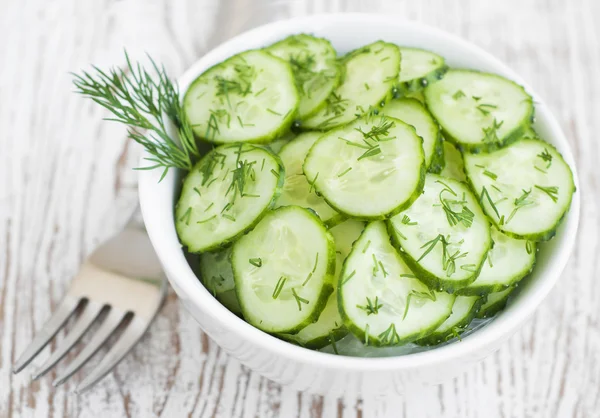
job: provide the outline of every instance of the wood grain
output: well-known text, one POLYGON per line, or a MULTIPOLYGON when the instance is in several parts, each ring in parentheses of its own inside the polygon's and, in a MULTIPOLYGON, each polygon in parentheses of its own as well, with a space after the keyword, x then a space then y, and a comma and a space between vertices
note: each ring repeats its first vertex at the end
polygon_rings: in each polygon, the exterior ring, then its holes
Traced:
POLYGON ((460 0, 371 0, 293 1, 221 0, 153 1, 3 0, 0 4, 0 234, 0 417, 219 417, 384 418, 600 417, 600 293, 598 185, 600 84, 600 2, 593 0, 506 0, 502 1, 460 0), (142 343, 95 389, 78 398, 70 392, 80 377, 55 390, 51 385, 52 375, 32 383, 27 372, 13 376, 10 366, 56 305, 83 257, 104 237, 118 229, 135 205, 137 146, 126 143, 123 127, 100 121, 105 114, 96 107, 71 93, 71 72, 95 63, 101 67, 123 64, 123 46, 137 59, 147 52, 163 63, 174 77, 213 46, 242 31, 268 21, 306 14, 339 11, 382 12, 431 24, 472 41, 508 63, 525 78, 555 112, 574 150, 580 174, 583 205, 578 246, 561 280, 531 321, 496 353, 455 380, 439 387, 416 387, 400 398, 358 400, 351 394, 341 400, 304 395, 261 378, 227 356, 204 335, 172 294, 161 314, 142 343))

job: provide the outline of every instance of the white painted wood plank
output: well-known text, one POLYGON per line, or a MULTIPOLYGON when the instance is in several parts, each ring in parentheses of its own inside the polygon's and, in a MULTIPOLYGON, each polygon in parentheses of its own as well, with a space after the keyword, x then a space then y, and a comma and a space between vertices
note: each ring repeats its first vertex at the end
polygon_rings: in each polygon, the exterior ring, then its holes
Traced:
POLYGON ((299 0, 251 0, 126 1, 82 2, 74 0, 7 0, 0 15, 0 96, 0 249, 0 417, 190 416, 199 417, 412 417, 600 417, 600 332, 598 242, 600 192, 596 168, 600 152, 595 133, 600 131, 597 110, 600 106, 600 30, 595 23, 600 15, 600 3, 594 0, 508 0, 500 2, 425 0, 421 1, 299 0), (50 387, 51 376, 31 384, 26 374, 12 376, 9 366, 57 304, 79 262, 104 236, 118 229, 135 202, 136 146, 126 146, 124 128, 100 121, 103 112, 71 93, 69 72, 94 63, 103 66, 123 64, 122 48, 126 46, 135 59, 146 51, 163 63, 176 76, 209 48, 242 31, 271 20, 314 13, 339 11, 380 11, 428 23, 469 39, 507 62, 526 79, 554 111, 573 145, 580 171, 583 200, 581 228, 577 250, 559 284, 532 320, 496 354, 449 383, 436 388, 414 388, 402 397, 387 400, 325 399, 282 388, 241 367, 206 338, 172 294, 161 314, 140 346, 105 380, 91 392, 79 398, 67 393, 79 379, 56 390, 50 387))

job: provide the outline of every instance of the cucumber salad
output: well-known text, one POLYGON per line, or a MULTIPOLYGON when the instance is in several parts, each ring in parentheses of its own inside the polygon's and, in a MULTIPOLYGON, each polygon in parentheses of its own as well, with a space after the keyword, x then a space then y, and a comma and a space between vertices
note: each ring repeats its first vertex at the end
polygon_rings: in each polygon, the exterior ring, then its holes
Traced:
POLYGON ((503 309, 519 282, 533 271, 539 246, 552 238, 570 206, 575 187, 572 172, 558 151, 533 130, 534 101, 523 87, 499 75, 447 66, 444 58, 433 52, 378 41, 340 56, 328 40, 300 33, 261 49, 242 52, 203 72, 184 93, 182 108, 196 139, 211 145, 185 176, 174 214, 179 239, 197 265, 194 269, 202 283, 224 306, 256 328, 296 345, 345 355, 385 355, 386 347, 406 347, 404 352, 460 340, 462 333, 476 328, 503 309))

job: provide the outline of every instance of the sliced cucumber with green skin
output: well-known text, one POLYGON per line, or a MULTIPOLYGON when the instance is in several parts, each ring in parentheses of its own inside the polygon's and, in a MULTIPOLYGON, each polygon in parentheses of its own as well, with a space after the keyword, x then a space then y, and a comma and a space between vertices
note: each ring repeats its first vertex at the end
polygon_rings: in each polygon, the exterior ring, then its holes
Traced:
POLYGON ((309 151, 312 146, 322 134, 321 132, 307 132, 301 134, 282 148, 279 154, 285 168, 286 175, 282 192, 277 202, 277 207, 281 206, 296 205, 314 210, 325 223, 339 214, 327 204, 323 198, 317 195, 314 189, 309 183, 303 171, 303 164, 309 151))
POLYGON ((266 51, 290 63, 293 71, 300 98, 297 115, 301 119, 306 118, 317 111, 325 105, 325 100, 339 84, 341 75, 340 66, 337 60, 337 53, 328 40, 305 34, 291 36, 268 47, 266 51))
POLYGON ((261 330, 272 333, 296 333, 319 318, 333 289, 335 266, 335 245, 332 235, 326 229, 318 217, 308 210, 297 206, 287 206, 269 212, 256 226, 251 232, 241 238, 234 244, 231 257, 234 274, 236 290, 245 320, 261 330))
POLYGON ((452 309, 452 313, 449 318, 432 333, 426 337, 416 341, 417 344, 426 346, 437 345, 457 337, 460 341, 460 336, 467 328, 479 310, 485 299, 478 296, 457 296, 452 309))
POLYGON ((482 305, 480 309, 476 315, 477 318, 482 319, 491 317, 495 315, 499 312, 504 309, 512 292, 515 289, 511 287, 505 290, 499 292, 491 293, 487 295, 487 299, 482 305))
POLYGON ((422 90, 420 91, 411 91, 407 92, 400 97, 406 98, 410 98, 414 99, 418 101, 422 104, 425 104, 425 98, 422 90))
POLYGON ((231 311, 237 314, 241 314, 241 309, 235 291, 235 286, 232 267, 230 259, 231 251, 231 247, 221 251, 202 253, 199 258, 200 280, 209 291, 226 307, 231 311))
POLYGON ((176 227, 180 241, 193 254, 222 248, 252 228, 268 210, 273 207, 280 193, 285 175, 283 165, 278 157, 267 149, 248 144, 239 143, 217 147, 202 158, 188 174, 184 180, 180 197, 175 210, 176 227))
POLYGON ((464 154, 466 174, 474 190, 479 196, 486 214, 501 231, 516 238, 541 241, 550 239, 569 208, 575 188, 572 172, 558 151, 551 145, 540 140, 525 138, 504 148, 488 154, 464 154))
POLYGON ((383 221, 375 221, 368 225, 353 246, 350 255, 346 258, 338 287, 338 301, 342 318, 347 328, 367 345, 383 346, 403 344, 426 336, 440 325, 450 316, 455 297, 445 292, 434 292, 417 279, 392 246, 383 221))
POLYGON ((409 206, 420 194, 423 186, 425 167, 422 139, 417 135, 414 128, 396 119, 383 116, 375 116, 360 119, 341 128, 328 131, 314 144, 306 158, 303 169, 310 184, 324 197, 328 204, 339 212, 351 217, 362 219, 382 219, 387 216, 398 212, 409 206))
POLYGON ((391 96, 392 87, 396 81, 400 67, 400 53, 398 47, 392 44, 379 41, 351 52, 342 59, 344 77, 341 83, 326 100, 325 106, 312 116, 301 122, 301 128, 315 130, 326 130, 347 124, 366 112, 372 107, 376 108, 387 101, 391 96))
POLYGON ((420 280, 434 288, 453 292, 468 285, 476 279, 483 265, 487 253, 492 243, 490 233, 490 225, 475 197, 465 183, 428 173, 423 194, 406 210, 393 217, 389 221, 390 234, 401 255, 420 280))
POLYGON ((440 175, 451 178, 461 181, 467 181, 466 176, 464 170, 464 164, 463 157, 461 153, 456 147, 455 145, 448 141, 444 141, 443 144, 444 153, 444 157, 445 163, 440 175))
POLYGON ((347 334, 347 330, 343 325, 339 312, 338 306, 337 289, 339 278, 344 260, 350 252, 353 244, 362 232, 365 226, 363 222, 352 220, 346 220, 346 221, 330 229, 335 241, 336 253, 336 270, 334 284, 334 292, 330 295, 326 305, 317 322, 307 326, 294 335, 281 335, 282 338, 308 348, 317 349, 336 342, 347 334))
POLYGON ((448 69, 444 58, 432 52, 416 48, 400 47, 401 57, 401 70, 399 74, 398 82, 395 88, 395 95, 401 96, 411 92, 418 92, 428 85, 441 79, 448 69))
POLYGON ((443 128, 445 138, 453 141, 462 148, 471 152, 488 151, 500 148, 521 137, 532 121, 534 109, 532 99, 520 85, 497 75, 468 70, 453 70, 448 71, 441 80, 428 86, 425 90, 425 100, 430 111, 443 128))
POLYGON ((417 135, 422 137, 426 168, 430 168, 433 160, 436 155, 436 151, 440 152, 438 146, 441 146, 441 135, 439 126, 431 115, 421 103, 414 99, 405 99, 391 100, 381 111, 384 115, 398 119, 415 128, 417 135))
POLYGON ((288 132, 288 133, 279 137, 270 143, 268 144, 268 148, 272 151, 277 154, 279 154, 279 153, 283 147, 296 137, 296 134, 292 133, 293 132, 288 132))
POLYGON ((440 134, 437 138, 433 156, 429 167, 428 172, 435 174, 440 174, 445 166, 444 149, 444 142, 443 138, 440 134))
POLYGON ((299 100, 292 71, 288 63, 264 51, 258 50, 250 50, 234 56, 204 72, 191 84, 184 97, 183 106, 197 136, 208 141, 218 143, 245 142, 267 143, 289 130, 295 116, 299 100))
POLYGON ((498 292, 512 286, 529 274, 532 270, 535 264, 536 256, 536 243, 532 241, 522 240, 515 239, 500 232, 492 226, 491 233, 493 244, 487 255, 486 260, 479 275, 475 281, 464 288, 460 289, 457 293, 463 295, 484 295, 490 293, 498 292))

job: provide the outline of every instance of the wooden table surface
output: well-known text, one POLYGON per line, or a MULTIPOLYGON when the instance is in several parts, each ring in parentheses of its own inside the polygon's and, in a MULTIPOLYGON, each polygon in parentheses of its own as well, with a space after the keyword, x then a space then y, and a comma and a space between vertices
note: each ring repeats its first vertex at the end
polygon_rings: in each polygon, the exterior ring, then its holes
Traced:
POLYGON ((600 0, 407 0, 260 1, 256 0, 152 0, 0 0, 0 286, 0 417, 300 417, 331 418, 432 417, 481 418, 512 417, 600 417, 600 268, 598 262, 599 197, 600 67, 600 0), (117 230, 135 206, 138 146, 126 142, 123 127, 100 120, 105 114, 97 106, 72 94, 70 71, 76 71, 93 63, 101 67, 123 64, 123 47, 135 58, 146 52, 165 64, 171 76, 177 76, 212 47, 238 33, 268 21, 307 14, 337 11, 383 12, 433 25, 468 39, 503 60, 524 77, 553 110, 568 137, 578 163, 583 204, 577 249, 557 286, 530 321, 494 355, 451 382, 438 387, 415 388, 402 397, 387 399, 333 399, 305 395, 268 381, 232 360, 204 335, 173 294, 142 342, 108 377, 88 393, 78 397, 71 392, 81 377, 54 390, 51 375, 31 383, 28 371, 14 376, 10 371, 12 363, 56 305, 82 259, 103 238, 117 230))

